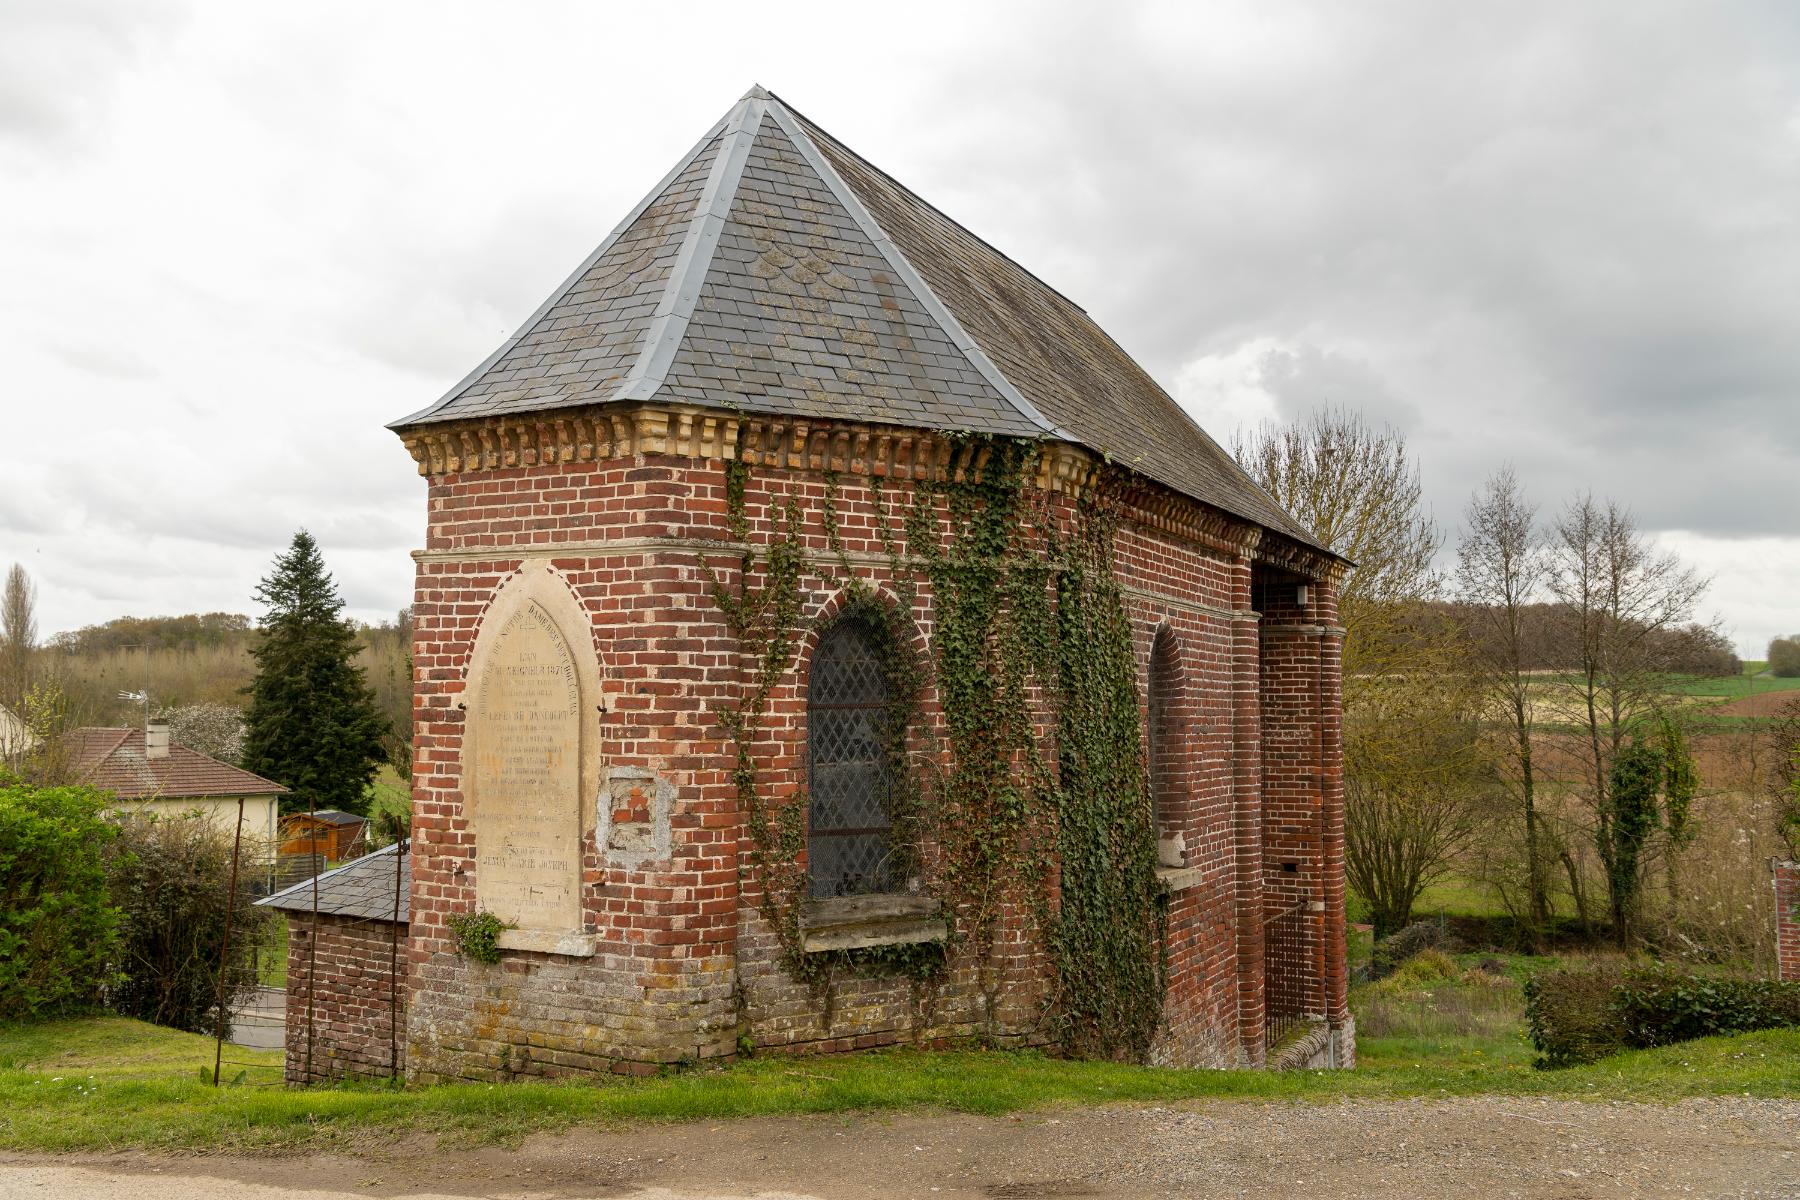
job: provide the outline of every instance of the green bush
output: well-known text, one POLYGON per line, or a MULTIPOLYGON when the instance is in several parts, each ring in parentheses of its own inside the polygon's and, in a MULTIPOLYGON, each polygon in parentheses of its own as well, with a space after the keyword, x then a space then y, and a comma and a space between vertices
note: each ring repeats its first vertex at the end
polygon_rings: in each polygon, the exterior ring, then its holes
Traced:
POLYGON ((102 817, 105 795, 78 787, 44 788, 0 785, 0 1021, 42 1016, 96 1001, 110 978, 107 967, 117 940, 118 914, 109 902, 104 867, 104 850, 114 833, 102 817))
POLYGON ((1800 983, 1780 983, 1768 980, 1723 978, 1660 972, 1631 972, 1615 990, 1613 1000, 1632 1045, 1646 1047, 1668 1044, 1707 1036, 1800 1025, 1800 983))
POLYGON ((1530 977, 1524 985, 1527 1033, 1541 1056, 1536 1064, 1541 1067, 1566 1067, 1591 1062, 1630 1047, 1624 1029, 1612 1006, 1612 992, 1624 976, 1620 968, 1592 968, 1546 972, 1530 977))
POLYGON ((501 932, 515 927, 485 909, 468 913, 454 914, 448 918, 447 924, 459 953, 473 961, 491 965, 499 962, 501 958, 498 940, 501 932))
POLYGON ((243 872, 236 897, 229 896, 233 838, 197 813, 174 817, 135 813, 118 819, 120 835, 110 848, 108 874, 113 901, 123 916, 119 963, 124 979, 109 993, 108 1004, 122 1014, 189 1031, 213 1033, 227 909, 233 906, 230 962, 224 966, 227 1008, 249 998, 256 986, 255 949, 270 913, 254 906, 243 872))
POLYGON ((1800 677, 1800 634, 1790 637, 1779 637, 1772 640, 1768 650, 1768 666, 1771 673, 1778 677, 1800 677))
POLYGON ((1562 1067, 1591 1062, 1626 1049, 1646 1048, 1709 1036, 1800 1024, 1800 983, 1778 983, 1766 980, 1672 972, 1664 969, 1628 969, 1611 967, 1551 972, 1532 977, 1525 986, 1527 1028, 1542 1067, 1562 1067))

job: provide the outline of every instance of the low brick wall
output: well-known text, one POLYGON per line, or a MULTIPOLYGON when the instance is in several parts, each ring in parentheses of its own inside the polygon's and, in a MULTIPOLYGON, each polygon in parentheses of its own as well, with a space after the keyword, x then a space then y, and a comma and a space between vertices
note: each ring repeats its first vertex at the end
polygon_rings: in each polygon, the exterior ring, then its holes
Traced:
POLYGON ((1781 980, 1800 982, 1800 863, 1775 861, 1771 863, 1776 899, 1777 960, 1778 976, 1781 980))
POLYGON ((400 925, 400 1013, 395 1026, 393 979, 389 972, 395 927, 392 923, 327 915, 289 916, 285 1078, 291 1085, 361 1077, 388 1078, 405 1072, 407 1031, 405 1018, 406 926, 400 925))

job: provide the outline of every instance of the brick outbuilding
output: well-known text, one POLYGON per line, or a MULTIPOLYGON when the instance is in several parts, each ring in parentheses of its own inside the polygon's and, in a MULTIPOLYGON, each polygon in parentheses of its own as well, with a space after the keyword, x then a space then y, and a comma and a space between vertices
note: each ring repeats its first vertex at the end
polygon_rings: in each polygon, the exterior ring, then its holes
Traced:
POLYGON ((1079 307, 759 88, 714 126, 512 338, 436 404, 395 424, 428 484, 430 509, 413 610, 416 693, 406 1068, 417 1079, 649 1069, 763 1048, 830 1050, 975 1037, 1006 1045, 1049 1042, 1058 990, 1040 934, 1049 918, 1015 900, 984 953, 953 935, 968 906, 940 892, 930 864, 942 830, 902 831, 880 799, 894 771, 942 771, 940 677, 927 670, 907 753, 882 761, 866 716, 893 694, 853 598, 885 603, 928 663, 941 654, 942 598, 901 565, 928 553, 897 518, 923 484, 976 477, 999 446, 1025 447, 1027 489, 1047 525, 1069 525, 1103 480, 1119 515, 1112 551, 1137 662, 1140 718, 1165 922, 1166 990, 1149 1059, 1186 1066, 1264 1065, 1275 1029, 1287 1060, 1349 1066, 1355 1049, 1346 996, 1337 583, 1346 567, 1266 495, 1079 307), (717 601, 781 544, 804 546, 793 657, 768 695, 768 718, 742 760, 725 724, 758 668, 717 601), (799 804, 797 928, 772 927, 741 782, 748 769, 773 805, 799 804), (795 956, 948 944, 946 968, 929 982, 875 965, 840 973, 825 987, 795 976, 795 956), (447 922, 482 909, 507 922, 494 966, 461 954, 447 922))
POLYGON ((285 990, 285 1077, 289 1083, 327 1082, 355 1078, 399 1078, 405 1066, 405 954, 410 916, 411 870, 406 844, 402 841, 275 892, 256 903, 280 912, 288 925, 288 957, 285 990))

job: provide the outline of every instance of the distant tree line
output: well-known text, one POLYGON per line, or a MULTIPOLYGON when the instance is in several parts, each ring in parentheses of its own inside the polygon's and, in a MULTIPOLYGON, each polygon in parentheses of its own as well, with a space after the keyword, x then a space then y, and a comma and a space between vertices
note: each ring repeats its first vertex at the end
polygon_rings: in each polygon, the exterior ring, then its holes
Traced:
MULTIPOLYGON (((1717 627, 1690 622, 1667 628, 1641 628, 1643 636, 1670 673, 1706 677, 1731 677, 1741 674, 1744 666, 1729 638, 1717 627)), ((1547 599, 1520 606, 1517 613, 1519 650, 1523 670, 1542 672, 1565 672, 1579 668, 1577 621, 1569 607, 1547 599)), ((1464 631, 1474 641, 1490 636, 1494 630, 1492 606, 1468 599, 1432 599, 1395 619, 1414 636, 1429 640, 1445 621, 1464 631)))
POLYGON ((254 637, 254 623, 249 616, 236 613, 214 612, 163 617, 120 617, 107 622, 56 635, 49 639, 49 647, 65 654, 95 656, 128 649, 137 650, 189 652, 217 646, 247 646, 254 637))

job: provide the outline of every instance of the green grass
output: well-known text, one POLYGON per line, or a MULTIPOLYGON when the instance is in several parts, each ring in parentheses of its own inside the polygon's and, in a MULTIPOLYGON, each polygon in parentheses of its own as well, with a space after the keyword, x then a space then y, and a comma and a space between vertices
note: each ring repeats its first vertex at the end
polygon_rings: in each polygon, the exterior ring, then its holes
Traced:
POLYGON ((1443 914, 1450 916, 1481 916, 1502 915, 1503 911, 1489 888, 1480 882, 1457 875, 1453 875, 1424 889, 1413 906, 1414 919, 1418 920, 1443 914))
POLYGON ((1665 690, 1672 694, 1733 700, 1760 693, 1800 690, 1800 677, 1779 678, 1771 675, 1754 675, 1747 673, 1736 676, 1710 677, 1680 676, 1670 677, 1665 690))
POLYGON ((202 1038, 116 1018, 87 1018, 0 1028, 0 1149, 37 1151, 204 1148, 235 1151, 381 1142, 411 1133, 431 1132, 450 1145, 513 1141, 529 1133, 586 1124, 909 1109, 996 1115, 1027 1109, 1073 1104, 1239 1099, 1293 1101, 1495 1093, 1666 1101, 1694 1095, 1800 1096, 1800 1031, 1769 1031, 1623 1055, 1589 1067, 1553 1072, 1532 1070, 1529 1049, 1517 1035, 1451 1033, 1458 1016, 1444 1027, 1402 1036, 1367 1036, 1360 1041, 1361 1068, 1351 1072, 1182 1071, 1053 1059, 1033 1052, 893 1050, 830 1058, 761 1057, 735 1066, 670 1074, 645 1080, 595 1080, 567 1083, 463 1084, 404 1089, 377 1083, 291 1091, 274 1083, 279 1055, 228 1048, 228 1057, 259 1063, 242 1086, 213 1089, 198 1076, 211 1065, 211 1044, 202 1038))
POLYGON ((403 816, 410 814, 411 804, 410 782, 401 776, 391 765, 383 764, 367 789, 368 814, 372 819, 386 812, 403 816))
POLYGON ((258 981, 262 986, 282 988, 286 987, 288 948, 288 921, 277 914, 277 918, 265 922, 257 947, 257 971, 258 981))

